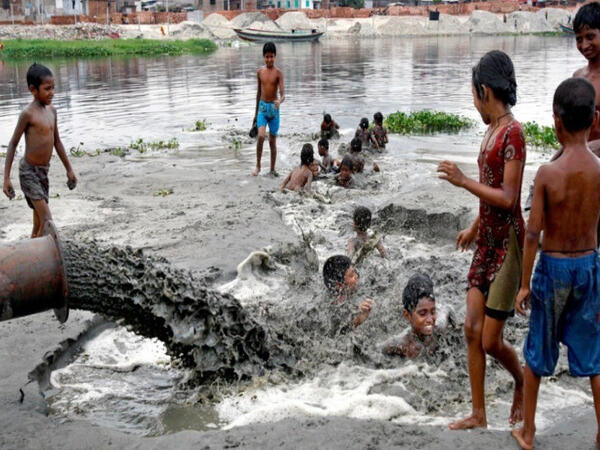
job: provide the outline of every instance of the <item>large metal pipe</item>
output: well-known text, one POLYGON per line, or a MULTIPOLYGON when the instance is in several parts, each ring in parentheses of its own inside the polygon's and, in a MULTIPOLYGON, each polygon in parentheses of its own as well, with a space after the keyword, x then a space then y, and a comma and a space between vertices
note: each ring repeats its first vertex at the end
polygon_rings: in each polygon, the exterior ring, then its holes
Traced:
POLYGON ((62 323, 67 320, 69 311, 67 301, 68 290, 62 254, 61 243, 53 223, 47 220, 42 237, 13 242, 0 246, 0 321, 7 320, 53 309, 57 319, 62 323))

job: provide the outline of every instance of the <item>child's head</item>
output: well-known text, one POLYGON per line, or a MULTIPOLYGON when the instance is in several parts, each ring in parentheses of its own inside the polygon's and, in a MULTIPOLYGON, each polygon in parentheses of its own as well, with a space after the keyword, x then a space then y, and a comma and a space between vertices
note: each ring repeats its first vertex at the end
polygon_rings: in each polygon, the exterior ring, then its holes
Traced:
POLYGON ((430 336, 434 331, 436 316, 435 299, 433 289, 433 283, 427 275, 415 274, 409 280, 403 291, 402 300, 404 308, 403 315, 411 324, 414 333, 420 336, 430 336))
POLYGON ((577 48, 587 60, 592 60, 597 58, 600 54, 600 3, 596 2, 592 2, 581 7, 578 11, 573 22, 573 28, 576 35, 576 40, 577 48))
POLYGON ((303 145, 301 152, 301 165, 303 165, 310 166, 310 165, 314 160, 314 152, 312 144, 308 143, 303 145))
POLYGON ((359 127, 364 130, 368 129, 369 125, 369 122, 367 118, 361 118, 360 122, 359 123, 359 127))
POLYGON ((317 177, 319 173, 320 169, 319 164, 317 160, 314 160, 310 163, 309 168, 310 170, 313 176, 313 177, 317 177))
POLYGON ((272 42, 268 42, 264 44, 263 49, 263 55, 265 63, 265 65, 269 68, 270 68, 274 65, 276 54, 276 47, 274 43, 272 42))
POLYGON ((376 112, 374 115, 374 121, 377 125, 382 126, 383 120, 383 116, 381 112, 376 112))
POLYGON ((358 206, 354 211, 353 217, 354 227, 356 231, 366 232, 371 224, 371 220, 372 216, 371 212, 369 208, 362 206, 358 206))
POLYGON ((362 151, 362 142, 360 138, 354 137, 356 138, 353 138, 350 144, 350 149, 351 153, 358 153, 362 151))
POLYGON ((324 119, 323 119, 326 124, 330 124, 332 122, 332 118, 330 114, 326 113, 325 115, 324 113, 324 119))
POLYGON ((328 154, 329 148, 329 143, 327 139, 320 139, 318 143, 318 152, 321 157, 325 156, 328 154))
POLYGON ((493 101, 499 101, 508 106, 515 106, 517 99, 517 86, 513 64, 509 56, 503 52, 496 49, 485 54, 478 63, 472 70, 472 85, 474 104, 486 124, 490 124, 489 110, 493 105, 493 101))
POLYGON ((350 293, 356 290, 358 282, 358 274, 352 266, 350 258, 344 255, 334 255, 327 259, 323 267, 323 276, 326 287, 332 292, 339 293, 343 291, 350 293))
POLYGON ((587 130, 592 126, 595 116, 595 90, 592 84, 584 78, 569 78, 561 83, 555 92, 553 102, 553 108, 555 123, 555 127, 557 136, 561 142, 565 132, 570 133, 575 133, 587 130))
POLYGON ((34 96, 38 100, 45 104, 50 104, 54 94, 54 80, 52 72, 45 66, 40 64, 34 63, 28 69, 26 77, 28 86, 30 91, 34 96))
POLYGON ((353 172, 354 166, 352 158, 350 156, 346 155, 342 160, 340 166, 340 178, 345 181, 351 178, 351 176, 353 172))

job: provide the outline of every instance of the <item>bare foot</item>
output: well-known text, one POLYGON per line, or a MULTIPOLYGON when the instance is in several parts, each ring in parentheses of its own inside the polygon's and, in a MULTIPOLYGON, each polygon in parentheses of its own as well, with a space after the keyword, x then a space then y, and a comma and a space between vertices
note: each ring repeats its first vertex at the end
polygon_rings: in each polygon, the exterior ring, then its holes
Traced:
POLYGON ((533 450, 533 441, 534 433, 526 433, 522 427, 518 429, 511 430, 511 434, 517 442, 521 449, 526 450, 533 450))
POLYGON ((522 410, 523 404, 523 385, 515 388, 509 421, 510 425, 514 425, 523 420, 522 410))
POLYGON ((475 415, 471 415, 471 416, 454 422, 449 425, 450 430, 459 430, 477 428, 487 428, 487 423, 486 419, 475 415))
POLYGON ((261 168, 257 166, 253 171, 252 174, 254 176, 258 176, 258 175, 260 172, 261 168))
POLYGON ((278 172, 274 169, 272 169, 269 173, 270 176, 273 177, 279 177, 279 176, 278 172))

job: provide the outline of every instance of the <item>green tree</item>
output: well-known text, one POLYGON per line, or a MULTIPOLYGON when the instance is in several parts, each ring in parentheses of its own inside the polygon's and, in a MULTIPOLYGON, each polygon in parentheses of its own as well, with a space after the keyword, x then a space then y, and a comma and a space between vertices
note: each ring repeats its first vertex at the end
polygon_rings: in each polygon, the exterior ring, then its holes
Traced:
POLYGON ((341 6, 356 8, 354 9, 364 8, 364 4, 365 4, 364 0, 342 0, 341 4, 343 5, 341 6))

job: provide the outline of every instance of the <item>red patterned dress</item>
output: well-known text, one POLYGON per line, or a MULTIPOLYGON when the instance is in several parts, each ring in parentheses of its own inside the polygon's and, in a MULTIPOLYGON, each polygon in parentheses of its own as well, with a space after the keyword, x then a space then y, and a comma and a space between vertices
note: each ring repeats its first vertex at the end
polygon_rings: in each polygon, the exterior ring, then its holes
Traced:
MULTIPOLYGON (((520 201, 520 183, 517 203, 512 211, 493 206, 480 199, 479 213, 480 221, 476 247, 468 277, 469 288, 477 286, 486 297, 490 286, 503 264, 509 241, 509 234, 512 226, 517 237, 520 249, 523 248, 525 228, 520 201)), ((514 120, 499 132, 494 140, 490 140, 486 148, 481 149, 478 160, 480 183, 495 188, 502 188, 505 163, 515 160, 522 161, 521 182, 525 163, 526 155, 524 134, 520 123, 514 120)))

